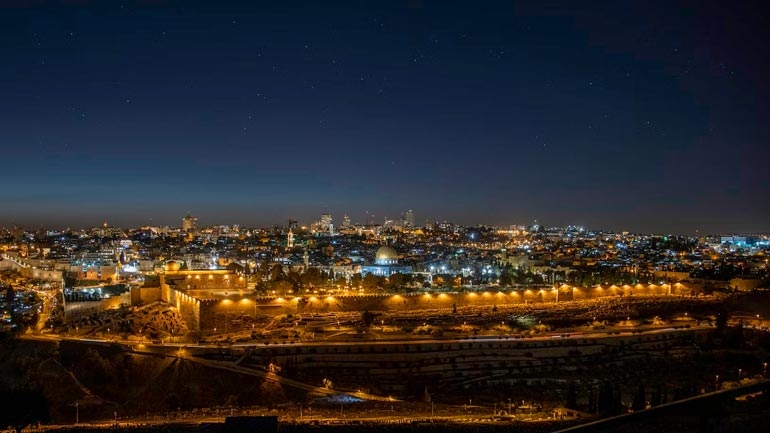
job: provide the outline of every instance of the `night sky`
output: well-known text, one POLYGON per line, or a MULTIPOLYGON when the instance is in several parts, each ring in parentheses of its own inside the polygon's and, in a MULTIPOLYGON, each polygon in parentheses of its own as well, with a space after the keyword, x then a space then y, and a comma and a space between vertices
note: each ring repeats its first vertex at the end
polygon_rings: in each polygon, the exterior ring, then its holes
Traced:
POLYGON ((1 0, 0 5, 0 141, 3 163, 0 172, 0 226, 59 227, 178 225, 188 211, 199 218, 199 224, 284 225, 290 217, 307 224, 330 212, 338 226, 346 212, 354 222, 364 222, 367 211, 379 223, 413 208, 418 225, 429 219, 467 224, 574 224, 596 229, 693 234, 770 231, 770 60, 770 23, 762 2, 660 1, 475 2, 425 1, 298 2, 1 0))

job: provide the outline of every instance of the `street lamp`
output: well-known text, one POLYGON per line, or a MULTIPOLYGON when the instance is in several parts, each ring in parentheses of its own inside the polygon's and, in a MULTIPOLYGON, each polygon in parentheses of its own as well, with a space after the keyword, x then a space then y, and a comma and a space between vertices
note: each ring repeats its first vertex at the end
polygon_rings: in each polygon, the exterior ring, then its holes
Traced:
POLYGON ((76 425, 79 424, 79 403, 77 402, 75 403, 76 413, 76 421, 75 423, 76 425))
POLYGON ((768 363, 766 362, 764 362, 763 365, 763 378, 766 379, 767 377, 767 367, 768 363))
POLYGON ((715 389, 718 390, 719 388, 719 377, 718 373, 715 377, 715 389))

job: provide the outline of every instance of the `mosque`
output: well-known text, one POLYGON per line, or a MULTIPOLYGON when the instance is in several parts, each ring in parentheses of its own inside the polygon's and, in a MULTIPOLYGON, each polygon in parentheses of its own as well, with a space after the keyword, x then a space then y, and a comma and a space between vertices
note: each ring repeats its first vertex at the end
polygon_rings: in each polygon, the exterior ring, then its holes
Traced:
POLYGON ((398 266, 398 254, 392 247, 386 246, 381 246, 377 251, 375 257, 374 264, 369 264, 361 266, 361 271, 362 275, 371 274, 377 276, 387 277, 395 273, 408 274, 413 272, 411 266, 398 266))

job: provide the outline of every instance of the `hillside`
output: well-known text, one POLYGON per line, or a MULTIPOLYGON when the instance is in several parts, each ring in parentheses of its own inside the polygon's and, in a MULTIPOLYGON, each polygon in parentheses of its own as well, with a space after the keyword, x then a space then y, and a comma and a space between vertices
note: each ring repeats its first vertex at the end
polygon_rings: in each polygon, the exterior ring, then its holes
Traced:
POLYGON ((164 414, 175 411, 226 406, 271 406, 297 395, 286 395, 287 391, 276 388, 273 384, 251 378, 247 381, 239 374, 221 370, 213 371, 209 368, 183 359, 132 354, 124 351, 117 345, 98 347, 69 342, 55 343, 19 340, 6 340, 0 347, 0 384, 5 389, 28 387, 42 389, 50 402, 51 423, 73 423, 75 419, 75 403, 78 403, 80 421, 112 418, 115 412, 120 416, 152 414, 164 414))

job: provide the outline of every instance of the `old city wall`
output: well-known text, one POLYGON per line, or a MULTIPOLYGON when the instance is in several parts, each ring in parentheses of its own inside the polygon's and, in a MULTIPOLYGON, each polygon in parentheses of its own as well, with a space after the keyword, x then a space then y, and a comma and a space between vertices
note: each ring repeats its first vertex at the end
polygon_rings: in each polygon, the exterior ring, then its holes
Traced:
MULTIPOLYGON (((431 309, 439 309, 470 306, 488 306, 512 304, 561 302, 615 296, 652 295, 691 295, 689 288, 682 284, 677 284, 670 287, 666 285, 650 285, 593 287, 589 288, 562 287, 558 289, 550 288, 492 292, 401 294, 366 295, 360 296, 320 296, 285 298, 257 298, 256 302, 259 312, 276 311, 283 313, 295 313, 299 312, 314 313, 340 311, 389 311, 431 309)), ((254 306, 242 305, 245 312, 254 306)))
POLYGON ((130 305, 131 299, 131 294, 127 292, 118 296, 114 296, 96 301, 74 302, 66 302, 64 305, 64 313, 67 320, 76 320, 81 317, 93 314, 113 308, 117 308, 122 305, 130 305))
POLYGON ((23 277, 43 281, 61 283, 63 278, 63 274, 61 270, 47 269, 30 266, 17 259, 5 258, 0 261, 0 270, 7 269, 17 270, 23 277))
POLYGON ((259 315, 276 316, 282 314, 310 314, 347 311, 403 311, 433 309, 445 309, 450 310, 455 307, 507 305, 511 304, 564 302, 573 300, 590 299, 613 296, 654 295, 690 295, 690 289, 681 283, 672 286, 662 285, 611 286, 603 287, 581 288, 563 286, 558 289, 550 288, 492 292, 389 294, 345 296, 313 296, 286 298, 262 297, 238 297, 232 295, 226 299, 209 300, 200 304, 199 318, 200 329, 213 329, 221 317, 254 316, 259 315))
POLYGON ((188 328, 192 330, 201 329, 201 301, 181 291, 170 289, 169 294, 168 303, 176 307, 178 311, 187 324, 188 328))
POLYGON ((130 291, 131 301, 131 305, 138 305, 147 304, 155 302, 162 300, 160 287, 131 287, 130 291))

